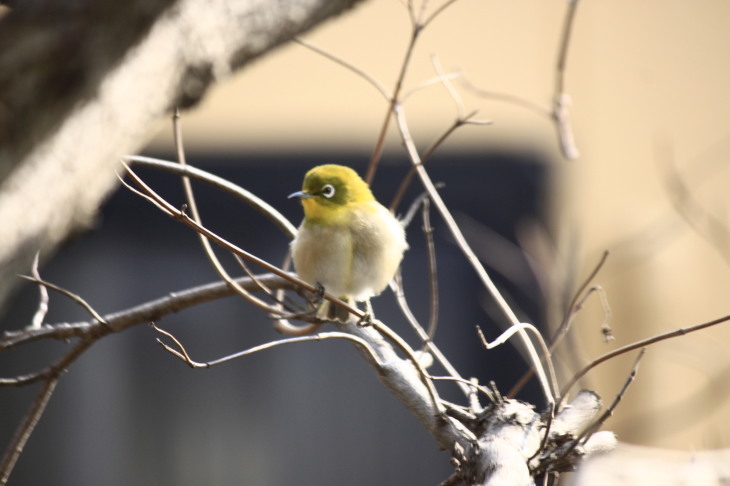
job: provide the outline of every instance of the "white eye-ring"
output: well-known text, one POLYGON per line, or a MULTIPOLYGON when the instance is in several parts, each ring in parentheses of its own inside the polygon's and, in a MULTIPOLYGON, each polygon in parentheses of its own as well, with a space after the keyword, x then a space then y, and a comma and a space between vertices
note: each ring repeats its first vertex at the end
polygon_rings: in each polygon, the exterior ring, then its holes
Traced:
POLYGON ((335 189, 331 184, 327 184, 323 186, 321 191, 321 195, 328 199, 333 197, 335 194, 335 189))

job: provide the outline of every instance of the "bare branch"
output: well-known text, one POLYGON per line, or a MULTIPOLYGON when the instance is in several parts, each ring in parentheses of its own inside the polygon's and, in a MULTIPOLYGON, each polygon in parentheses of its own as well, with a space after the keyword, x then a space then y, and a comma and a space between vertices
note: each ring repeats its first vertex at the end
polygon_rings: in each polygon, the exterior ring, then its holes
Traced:
POLYGON ((409 306, 402 287, 402 278, 399 270, 390 286, 396 297, 397 302, 408 322, 429 351, 434 355, 436 359, 451 377, 455 379, 460 385, 462 392, 468 397, 470 389, 463 385, 464 380, 450 362, 429 338, 426 332, 413 314, 409 306))
POLYGON ((34 398, 28 411, 16 430, 4 454, 0 463, 0 485, 6 485, 10 475, 27 442, 44 412, 58 382, 59 376, 47 379, 34 398))
POLYGON ((307 48, 315 52, 340 65, 353 72, 367 81, 380 92, 383 97, 389 102, 393 97, 386 87, 378 80, 365 71, 346 60, 329 52, 322 48, 302 38, 293 38, 294 41, 307 48))
MULTIPOLYGON (((36 329, 40 328, 48 311, 49 295, 46 286, 42 285, 38 285, 39 293, 39 301, 38 308, 32 319, 30 327, 36 329)), ((38 268, 40 252, 37 252, 32 265, 32 276, 37 280, 41 279, 38 268)))
MULTIPOLYGON (((199 233, 198 236, 201 244, 207 257, 220 277, 243 299, 253 305, 273 315, 279 314, 279 309, 268 304, 247 291, 244 287, 239 286, 227 272, 214 252, 209 239, 199 233)), ((189 177, 183 175, 181 178, 186 199, 191 211, 193 221, 202 227, 202 221, 189 177)), ((176 109, 173 119, 173 128, 175 145, 179 164, 184 167, 187 166, 182 138, 182 131, 179 113, 176 109)))
POLYGON ((189 165, 182 166, 176 163, 154 158, 141 156, 127 156, 123 159, 131 165, 160 170, 179 175, 193 178, 230 194, 244 202, 267 218, 289 239, 293 239, 296 234, 296 227, 291 223, 278 211, 272 206, 252 193, 231 182, 213 174, 189 165))
POLYGON ((152 324, 154 330, 173 341, 176 347, 171 347, 158 338, 157 341, 162 345, 164 349, 177 357, 193 368, 208 368, 232 361, 258 352, 266 350, 286 344, 290 344, 313 341, 318 341, 330 339, 345 339, 353 342, 361 346, 363 350, 368 353, 373 363, 378 363, 378 357, 376 353, 367 341, 357 336, 342 332, 324 332, 312 335, 287 338, 269 342, 217 359, 205 362, 198 362, 191 359, 187 351, 180 341, 170 333, 152 324))
POLYGON ((423 200, 422 212, 423 222, 423 230, 426 241, 428 263, 429 283, 429 301, 430 305, 429 314, 429 320, 427 333, 429 341, 433 341, 435 334, 438 321, 439 301, 437 274, 437 267, 434 243, 433 240, 433 229, 430 223, 429 211, 430 209, 430 203, 428 198, 423 200))
POLYGON ((405 77, 407 71, 410 66, 410 61, 421 30, 419 25, 414 23, 406 50, 390 101, 370 160, 365 178, 367 184, 371 186, 384 148, 386 134, 388 130, 391 117, 395 106, 398 102, 405 77))
POLYGON ((582 305, 590 294, 591 290, 584 294, 585 291, 598 274, 606 262, 609 255, 609 250, 604 250, 603 254, 594 268, 575 293, 571 302, 566 310, 561 324, 551 340, 551 351, 559 343, 568 332, 576 314, 580 311, 582 305))
POLYGON ((451 83, 450 78, 446 76, 442 68, 439 57, 435 55, 431 55, 431 62, 435 72, 436 72, 440 81, 454 102, 457 108, 457 118, 462 119, 467 118, 464 116, 465 110, 463 100, 451 83))
MULTIPOLYGON (((134 325, 156 321, 165 316, 202 303, 233 295, 233 291, 229 288, 225 282, 215 282, 183 290, 172 292, 168 295, 124 310, 102 316, 104 321, 108 323, 108 327, 104 326, 98 320, 92 321, 46 325, 39 329, 26 328, 19 331, 7 331, 0 340, 0 352, 21 345, 43 339, 67 340, 74 338, 82 338, 88 335, 102 335, 111 330, 119 332, 134 325)), ((292 289, 296 288, 291 282, 273 274, 258 275, 257 280, 264 283, 268 288, 277 289, 292 289)), ((243 277, 236 281, 248 290, 253 291, 257 290, 257 285, 251 278, 243 277)))
POLYGON ((576 146, 568 112, 568 107, 570 103, 570 99, 565 93, 565 73, 567 65, 567 58, 575 16, 579 0, 569 0, 567 6, 556 66, 554 94, 552 116, 554 120, 563 154, 569 160, 575 159, 579 157, 579 152, 576 146))
MULTIPOLYGON (((435 151, 454 131, 460 127, 468 124, 487 125, 492 123, 489 121, 475 121, 471 119, 477 112, 473 111, 464 118, 457 118, 437 140, 429 147, 421 158, 422 165, 435 151)), ((390 209, 395 212, 412 180, 416 173, 415 167, 411 167, 409 171, 401 183, 390 205, 390 209)))
MULTIPOLYGON (((520 322, 487 273, 470 247, 423 166, 412 138, 401 106, 397 103, 393 108, 396 116, 396 122, 410 159, 431 199, 438 210, 463 253, 476 272, 480 279, 505 315, 513 326, 518 326, 520 322)), ((538 355, 532 343, 523 330, 520 330, 519 335, 528 352, 531 361, 538 373, 538 377, 548 404, 552 404, 554 400, 548 381, 538 355)))
MULTIPOLYGON (((108 325, 106 321, 95 311, 91 305, 86 302, 83 298, 76 294, 49 282, 33 277, 23 275, 19 275, 19 277, 30 281, 39 284, 39 286, 47 287, 68 297, 84 308, 94 319, 104 325, 108 325)), ((34 329, 38 329, 38 327, 34 327, 34 329)))
MULTIPOLYGON (((423 21, 421 28, 425 28, 433 21, 444 11, 449 7, 454 4, 457 0, 446 0, 443 4, 438 7, 428 18, 423 21)), ((424 6, 425 4, 427 2, 424 2, 424 6)))
MULTIPOLYGON (((520 324, 510 326, 492 342, 487 341, 480 327, 476 326, 477 333, 483 346, 487 350, 492 349, 504 343, 514 335, 520 333, 524 330, 528 330, 534 335, 542 350, 545 364, 546 364, 552 388, 552 396, 556 396, 558 392, 558 385, 549 350, 541 334, 536 327, 528 323, 518 323, 520 324)), ((548 404, 552 407, 552 403, 548 404)))
POLYGON ((661 341, 691 333, 725 322, 730 321, 730 314, 707 322, 684 328, 680 328, 666 333, 661 334, 627 345, 605 354, 594 360, 581 370, 574 375, 569 382, 564 385, 561 392, 561 397, 565 395, 579 379, 596 366, 608 360, 625 353, 654 344, 661 341))
POLYGON ((637 356, 630 372, 621 389, 617 394, 613 401, 601 416, 582 433, 575 441, 585 443, 590 437, 594 433, 601 428, 607 419, 612 415, 628 389, 635 379, 638 372, 639 365, 645 353, 647 348, 645 347, 640 350, 637 356))
MULTIPOLYGON (((583 304, 592 292, 592 288, 585 292, 586 289, 597 275, 605 263, 609 254, 608 250, 605 250, 597 264, 589 275, 578 288, 565 312, 562 323, 558 328, 550 342, 549 350, 552 353, 568 332, 577 312, 579 312, 583 304)), ((508 390, 507 396, 514 397, 525 385, 533 375, 535 369, 531 368, 508 390)), ((602 324, 602 331, 606 340, 610 340, 609 337, 612 336, 608 322, 610 314, 610 308, 606 307, 607 311, 604 314, 604 320, 602 324)), ((602 304, 606 296, 601 296, 602 304)))
POLYGON ((551 467, 562 462, 572 462, 569 457, 578 446, 586 445, 591 438, 602 426, 605 422, 613 413, 628 389, 635 379, 638 369, 641 360, 645 354, 646 348, 642 348, 634 362, 631 370, 621 389, 617 394, 610 406, 594 421, 585 428, 579 435, 573 439, 554 457, 541 463, 539 469, 541 471, 549 471, 551 467))

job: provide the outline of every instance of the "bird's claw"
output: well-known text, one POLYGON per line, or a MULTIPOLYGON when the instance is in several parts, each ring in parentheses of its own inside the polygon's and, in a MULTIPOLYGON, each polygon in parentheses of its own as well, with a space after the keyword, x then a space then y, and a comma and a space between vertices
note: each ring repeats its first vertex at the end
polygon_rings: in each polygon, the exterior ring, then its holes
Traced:
POLYGON ((365 313, 357 322, 357 326, 360 327, 367 327, 373 325, 374 319, 373 320, 373 315, 370 313, 365 313))

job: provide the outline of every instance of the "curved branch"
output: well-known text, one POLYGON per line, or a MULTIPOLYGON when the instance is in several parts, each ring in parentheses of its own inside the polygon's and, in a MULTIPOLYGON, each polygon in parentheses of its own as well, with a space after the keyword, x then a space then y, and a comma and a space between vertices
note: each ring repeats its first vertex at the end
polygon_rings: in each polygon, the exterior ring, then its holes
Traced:
POLYGON ((184 165, 156 158, 135 155, 122 158, 131 165, 159 170, 182 176, 193 178, 230 194, 244 202, 270 220, 289 239, 293 239, 297 230, 295 226, 275 208, 249 191, 223 178, 211 173, 189 165, 184 165))

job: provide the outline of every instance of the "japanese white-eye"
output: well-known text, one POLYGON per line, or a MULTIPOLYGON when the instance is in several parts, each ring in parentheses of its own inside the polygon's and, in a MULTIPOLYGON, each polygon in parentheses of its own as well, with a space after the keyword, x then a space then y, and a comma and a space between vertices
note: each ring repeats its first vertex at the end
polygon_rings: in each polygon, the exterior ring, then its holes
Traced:
MULTIPOLYGON (((366 301, 382 292, 393 277, 407 248, 404 228, 389 210, 376 201, 369 187, 352 168, 330 164, 314 167, 305 175, 302 190, 289 195, 300 199, 304 210, 304 218, 291 245, 292 256, 296 272, 303 280, 313 285, 319 284, 328 292, 346 301, 366 301)), ((317 312, 317 317, 322 319, 346 321, 349 315, 347 311, 324 300, 317 312)))

